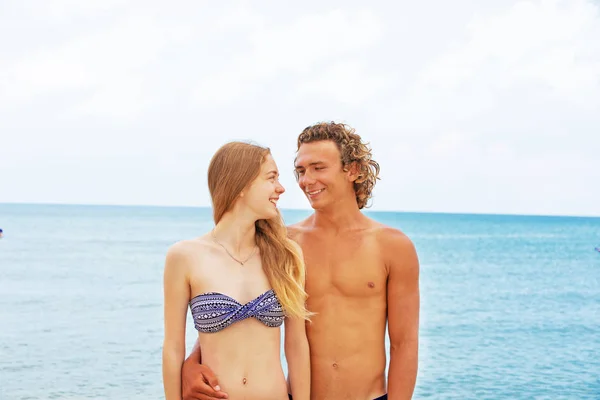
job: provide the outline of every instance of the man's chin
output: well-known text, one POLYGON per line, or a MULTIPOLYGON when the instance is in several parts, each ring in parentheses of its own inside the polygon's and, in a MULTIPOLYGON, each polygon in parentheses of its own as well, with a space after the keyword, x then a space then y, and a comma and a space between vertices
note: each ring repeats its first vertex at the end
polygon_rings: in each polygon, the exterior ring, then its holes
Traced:
POLYGON ((311 200, 309 196, 306 196, 307 199, 310 205, 313 210, 320 210, 324 208, 325 204, 322 199, 319 198, 314 200, 311 200))
POLYGON ((310 202, 309 200, 310 205, 313 210, 319 210, 323 209, 323 205, 318 201, 314 202, 310 202))

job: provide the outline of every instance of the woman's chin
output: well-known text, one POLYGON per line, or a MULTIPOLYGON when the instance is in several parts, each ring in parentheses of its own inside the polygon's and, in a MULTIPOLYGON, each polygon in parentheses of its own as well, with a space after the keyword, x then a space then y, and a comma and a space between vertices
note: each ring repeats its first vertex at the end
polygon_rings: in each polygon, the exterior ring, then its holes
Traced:
POLYGON ((274 210, 267 211, 262 214, 259 218, 260 219, 265 219, 265 220, 274 218, 278 216, 278 214, 277 209, 272 209, 274 210))

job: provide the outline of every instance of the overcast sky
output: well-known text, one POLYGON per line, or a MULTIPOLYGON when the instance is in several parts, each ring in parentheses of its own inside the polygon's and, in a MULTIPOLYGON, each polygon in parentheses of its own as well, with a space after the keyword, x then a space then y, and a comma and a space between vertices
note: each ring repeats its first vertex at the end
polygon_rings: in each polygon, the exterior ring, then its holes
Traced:
POLYGON ((280 202, 282 208, 308 208, 308 203, 297 187, 292 172, 296 137, 306 126, 325 119, 348 123, 370 144, 383 172, 374 194, 372 210, 581 215, 600 215, 600 7, 598 1, 441 1, 367 2, 196 1, 26 0, 0 1, 0 202, 172 205, 210 206, 205 173, 213 151, 230 139, 250 139, 272 148, 287 191, 280 202))

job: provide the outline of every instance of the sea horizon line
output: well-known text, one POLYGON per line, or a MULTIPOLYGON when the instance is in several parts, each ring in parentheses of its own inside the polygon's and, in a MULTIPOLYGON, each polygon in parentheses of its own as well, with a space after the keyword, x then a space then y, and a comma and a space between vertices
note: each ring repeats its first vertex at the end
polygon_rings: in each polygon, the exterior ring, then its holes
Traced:
MULTIPOLYGON (((461 216, 480 216, 523 217, 562 218, 600 218, 600 215, 561 214, 534 214, 522 213, 500 212, 479 212, 457 211, 412 210, 394 210, 380 209, 374 210, 370 208, 365 208, 362 211, 368 214, 381 214, 385 213, 402 214, 450 215, 461 216)), ((174 209, 211 209, 211 206, 193 205, 170 205, 148 204, 110 204, 70 203, 34 202, 0 202, 0 206, 6 205, 11 206, 37 206, 76 207, 91 207, 114 208, 151 208, 174 209)), ((311 207, 305 208, 280 208, 281 211, 306 212, 312 211, 311 207)))

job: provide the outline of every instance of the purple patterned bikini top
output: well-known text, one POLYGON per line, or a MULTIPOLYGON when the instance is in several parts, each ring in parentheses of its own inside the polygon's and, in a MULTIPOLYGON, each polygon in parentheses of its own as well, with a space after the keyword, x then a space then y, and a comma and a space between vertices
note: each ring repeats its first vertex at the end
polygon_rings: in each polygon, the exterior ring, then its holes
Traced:
POLYGON ((279 301, 274 291, 270 289, 253 300, 243 305, 232 298, 226 295, 220 293, 212 292, 201 294, 191 299, 190 303, 190 308, 194 322, 195 327, 199 332, 208 333, 218 332, 236 322, 243 320, 247 318, 254 317, 268 327, 280 327, 285 317, 282 306, 279 301))

